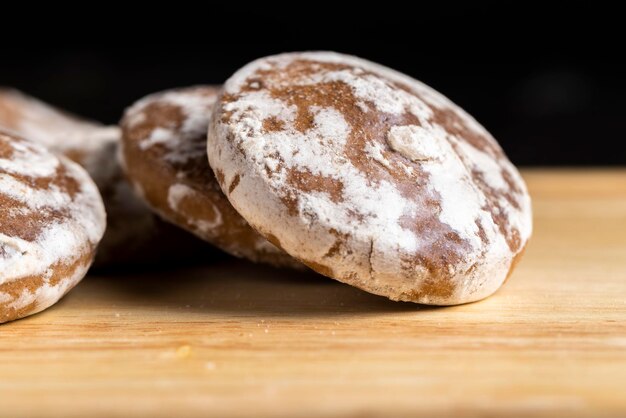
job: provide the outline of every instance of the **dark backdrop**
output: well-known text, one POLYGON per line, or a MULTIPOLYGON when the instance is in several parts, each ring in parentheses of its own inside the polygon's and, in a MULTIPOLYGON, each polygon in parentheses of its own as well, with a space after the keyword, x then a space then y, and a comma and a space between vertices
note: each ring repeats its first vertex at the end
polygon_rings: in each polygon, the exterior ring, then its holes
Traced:
POLYGON ((429 84, 469 111, 494 134, 514 162, 523 165, 620 165, 626 163, 626 142, 624 132, 625 86, 621 13, 598 3, 569 2, 558 5, 520 3, 484 2, 460 5, 444 4, 401 6, 385 3, 339 8, 339 3, 298 2, 279 5, 247 5, 213 6, 209 11, 171 4, 155 13, 130 15, 124 8, 108 14, 98 10, 82 10, 86 17, 97 15, 99 19, 70 18, 65 21, 50 21, 32 22, 40 35, 35 42, 19 42, 26 24, 7 41, 7 25, 11 19, 5 18, 0 84, 13 86, 76 113, 108 123, 116 123, 125 107, 145 94, 170 87, 223 82, 233 71, 254 58, 284 51, 325 49, 354 54, 393 67, 429 84))

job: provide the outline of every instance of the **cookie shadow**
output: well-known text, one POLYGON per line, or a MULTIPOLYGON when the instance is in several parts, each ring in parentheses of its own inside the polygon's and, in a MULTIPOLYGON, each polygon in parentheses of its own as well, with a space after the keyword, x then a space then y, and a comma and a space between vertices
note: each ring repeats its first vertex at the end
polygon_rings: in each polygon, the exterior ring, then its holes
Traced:
POLYGON ((117 301, 116 306, 126 306, 130 308, 134 305, 166 312, 199 312, 235 316, 291 317, 361 315, 401 312, 416 312, 440 308, 404 302, 395 302, 383 297, 372 294, 325 277, 309 270, 301 271, 273 268, 236 259, 226 259, 207 265, 181 269, 174 266, 166 266, 157 271, 114 272, 109 270, 104 274, 91 274, 84 280, 85 294, 104 295, 112 301, 117 301))

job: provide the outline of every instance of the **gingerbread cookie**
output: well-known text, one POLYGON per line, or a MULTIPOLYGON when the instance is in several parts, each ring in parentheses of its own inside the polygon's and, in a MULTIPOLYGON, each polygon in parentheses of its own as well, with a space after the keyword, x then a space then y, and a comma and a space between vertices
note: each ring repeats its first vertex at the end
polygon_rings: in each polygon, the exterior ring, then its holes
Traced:
POLYGON ((219 94, 218 87, 200 86, 156 93, 139 101, 127 110, 121 124, 123 133, 121 157, 128 177, 138 193, 153 210, 166 220, 187 230, 227 252, 236 256, 280 266, 301 266, 297 262, 256 233, 232 207, 222 192, 208 163, 206 152, 206 137, 210 114, 219 94))
POLYGON ((531 203, 524 182, 492 136, 470 116, 439 93, 416 80, 385 67, 354 57, 326 52, 285 54, 259 59, 240 69, 227 81, 210 123, 207 154, 224 193, 242 216, 275 245, 322 274, 391 299, 438 305, 457 304, 479 300, 495 292, 508 276, 531 234, 531 203))
POLYGON ((93 259, 97 245, 104 233, 106 222, 105 210, 98 189, 84 169, 64 157, 56 157, 41 146, 0 130, 0 204, 2 208, 0 215, 0 322, 5 322, 36 313, 52 305, 83 278, 93 259))

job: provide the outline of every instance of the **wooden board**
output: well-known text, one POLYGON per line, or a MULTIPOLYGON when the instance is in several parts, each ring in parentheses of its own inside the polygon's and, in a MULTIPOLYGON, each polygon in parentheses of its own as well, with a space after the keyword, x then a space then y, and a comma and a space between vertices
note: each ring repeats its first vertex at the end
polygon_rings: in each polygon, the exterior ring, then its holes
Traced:
POLYGON ((312 274, 281 271, 234 261, 221 262, 206 267, 104 277, 89 277, 57 306, 31 318, 0 326, 0 416, 15 417, 56 416, 60 417, 205 416, 241 417, 378 416, 626 416, 626 170, 601 171, 533 170, 524 172, 534 199, 535 234, 520 265, 505 287, 486 301, 452 308, 434 308, 392 302, 312 274))

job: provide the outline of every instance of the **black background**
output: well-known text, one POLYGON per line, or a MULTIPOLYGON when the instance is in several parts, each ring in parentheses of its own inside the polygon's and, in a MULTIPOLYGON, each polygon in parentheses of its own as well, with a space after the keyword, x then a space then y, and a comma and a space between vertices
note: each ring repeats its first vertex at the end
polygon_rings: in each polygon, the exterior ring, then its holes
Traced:
POLYGON ((38 20, 13 19, 4 15, 0 85, 13 86, 80 115, 115 124, 124 108, 146 94, 166 88, 206 83, 219 84, 246 62, 268 54, 299 50, 332 50, 357 55, 400 70, 436 88, 471 113, 494 134, 515 164, 526 165, 623 165, 626 161, 624 122, 626 85, 623 61, 626 51, 621 19, 622 13, 604 4, 583 2, 543 4, 488 2, 456 4, 370 3, 341 8, 339 3, 294 2, 277 5, 248 6, 241 3, 205 8, 190 5, 164 4, 138 14, 124 9, 99 10, 97 5, 86 5, 65 19, 46 19, 46 11, 38 10, 38 20), (23 35, 28 30, 36 32, 36 38, 23 35))

